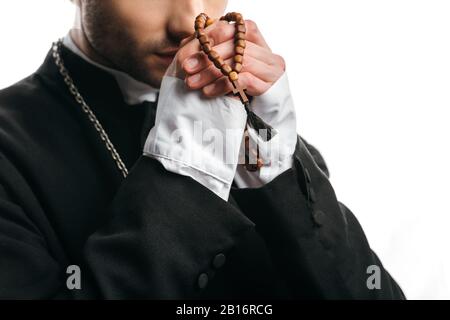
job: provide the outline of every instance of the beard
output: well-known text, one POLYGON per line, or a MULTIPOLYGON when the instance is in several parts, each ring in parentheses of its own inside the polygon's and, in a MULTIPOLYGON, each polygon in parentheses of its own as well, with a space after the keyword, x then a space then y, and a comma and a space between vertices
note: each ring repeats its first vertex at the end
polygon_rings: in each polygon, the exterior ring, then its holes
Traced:
POLYGON ((152 58, 152 53, 159 52, 169 47, 177 47, 176 42, 169 39, 154 39, 136 40, 129 31, 118 23, 112 23, 118 19, 110 14, 102 5, 103 1, 90 0, 84 2, 82 13, 82 26, 83 32, 92 49, 113 68, 126 73, 137 80, 156 88, 160 87, 162 80, 167 67, 161 64, 154 56, 152 58))

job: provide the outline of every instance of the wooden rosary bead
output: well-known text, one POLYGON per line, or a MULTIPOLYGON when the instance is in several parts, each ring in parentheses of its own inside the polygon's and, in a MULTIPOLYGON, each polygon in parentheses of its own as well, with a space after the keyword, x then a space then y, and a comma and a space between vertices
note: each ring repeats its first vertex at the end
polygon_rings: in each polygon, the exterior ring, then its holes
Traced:
POLYGON ((244 35, 247 31, 247 28, 243 25, 239 25, 237 26, 236 27, 236 31, 239 32, 244 33, 244 35))
POLYGON ((203 29, 204 23, 203 21, 197 20, 195 23, 195 28, 198 29, 203 29))
POLYGON ((238 25, 237 24, 236 29, 237 32, 246 33, 246 29, 245 25, 238 25))
POLYGON ((241 55, 235 55, 234 60, 235 63, 239 63, 242 64, 243 62, 243 56, 241 55))
POLYGON ((206 19, 202 16, 200 16, 196 18, 195 23, 195 24, 204 23, 206 22, 206 19))
POLYGON ((195 21, 198 22, 196 21, 201 21, 205 22, 207 20, 206 16, 201 14, 202 15, 197 16, 195 21))
POLYGON ((235 71, 238 73, 240 73, 242 71, 243 65, 240 63, 235 63, 234 70, 235 71))
POLYGON ((224 76, 229 76, 229 75, 233 70, 229 65, 225 64, 221 66, 221 71, 224 76))
POLYGON ((200 41, 201 45, 209 44, 210 43, 208 37, 205 35, 203 35, 199 37, 198 40, 200 41))
POLYGON ((202 44, 202 49, 204 52, 205 53, 208 55, 211 51, 212 49, 212 45, 211 47, 210 43, 208 43, 203 45, 202 44))
POLYGON ((232 20, 232 13, 227 13, 223 18, 229 22, 232 20))
POLYGON ((246 41, 244 40, 236 40, 235 43, 236 46, 239 47, 240 47, 244 49, 246 48, 246 41))
POLYGON ((225 63, 223 59, 219 57, 218 59, 214 60, 214 65, 217 67, 215 68, 219 68, 220 69, 225 63))
POLYGON ((232 81, 237 81, 239 78, 238 73, 235 71, 233 71, 229 73, 229 79, 232 81))
POLYGON ((235 53, 240 55, 244 55, 245 50, 244 49, 244 48, 237 46, 235 48, 235 53))
POLYGON ((236 12, 231 12, 230 15, 233 20, 235 20, 239 18, 237 17, 242 17, 240 13, 236 12))
POLYGON ((242 32, 238 32, 235 36, 235 38, 237 41, 242 40, 246 40, 246 34, 242 32))
POLYGON ((214 23, 215 22, 214 19, 208 18, 206 22, 205 26, 208 27, 214 23))
POLYGON ((199 29, 197 30, 196 31, 196 37, 199 38, 203 36, 206 36, 206 31, 205 33, 204 29, 199 29))
POLYGON ((219 58, 220 57, 218 53, 214 50, 211 50, 209 54, 208 55, 209 59, 213 61, 219 58))

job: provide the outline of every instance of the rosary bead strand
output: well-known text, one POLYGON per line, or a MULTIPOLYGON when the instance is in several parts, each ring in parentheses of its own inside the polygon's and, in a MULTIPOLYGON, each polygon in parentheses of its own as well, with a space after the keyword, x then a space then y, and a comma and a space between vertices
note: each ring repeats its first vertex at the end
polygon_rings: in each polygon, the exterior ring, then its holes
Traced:
MULTIPOLYGON (((234 88, 233 93, 239 96, 243 104, 248 115, 254 118, 257 117, 248 109, 249 101, 244 89, 238 85, 239 75, 243 68, 243 63, 246 44, 246 31, 245 21, 240 13, 231 12, 220 18, 220 21, 235 22, 234 50, 235 54, 232 60, 234 62, 234 66, 232 67, 225 62, 216 51, 212 49, 211 43, 204 29, 214 23, 214 20, 209 17, 204 13, 202 13, 195 19, 195 26, 196 36, 204 53, 207 55, 209 60, 214 64, 216 68, 220 69, 222 74, 230 80, 234 88)), ((256 171, 264 165, 263 161, 259 156, 259 148, 256 150, 249 150, 249 138, 247 128, 245 130, 245 143, 246 147, 245 156, 245 166, 248 171, 256 171), (249 156, 251 152, 257 159, 257 164, 249 164, 249 156)))

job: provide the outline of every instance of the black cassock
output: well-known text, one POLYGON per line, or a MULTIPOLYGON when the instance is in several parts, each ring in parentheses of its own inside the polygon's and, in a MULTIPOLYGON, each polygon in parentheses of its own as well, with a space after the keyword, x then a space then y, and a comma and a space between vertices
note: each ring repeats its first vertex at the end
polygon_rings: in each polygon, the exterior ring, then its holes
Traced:
POLYGON ((298 139, 294 167, 260 189, 232 189, 228 203, 192 179, 166 171, 160 163, 142 155, 143 144, 154 121, 156 104, 126 105, 117 84, 112 76, 81 59, 63 46, 62 56, 78 88, 105 128, 130 171, 129 177, 124 179, 92 124, 70 94, 57 69, 50 53, 37 73, 0 92, 0 298, 7 298, 232 298, 371 298, 391 299, 404 298, 401 290, 372 251, 355 216, 337 200, 328 179, 328 171, 320 154, 302 138, 298 139), (66 283, 70 264, 81 268, 81 290, 68 290, 66 283), (369 289, 367 268, 372 265, 380 266, 381 289, 369 289))

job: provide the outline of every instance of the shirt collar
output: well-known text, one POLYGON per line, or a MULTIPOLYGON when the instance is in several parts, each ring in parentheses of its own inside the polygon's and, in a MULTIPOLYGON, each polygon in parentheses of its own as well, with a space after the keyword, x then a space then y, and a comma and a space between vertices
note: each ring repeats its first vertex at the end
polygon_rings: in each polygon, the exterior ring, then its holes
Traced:
POLYGON ((115 78, 124 98, 125 102, 130 105, 140 104, 146 101, 156 102, 159 90, 149 85, 139 81, 133 78, 129 75, 123 72, 104 66, 92 60, 81 51, 74 42, 69 33, 63 38, 63 43, 67 48, 80 57, 91 64, 109 73, 115 78))

